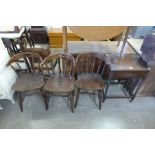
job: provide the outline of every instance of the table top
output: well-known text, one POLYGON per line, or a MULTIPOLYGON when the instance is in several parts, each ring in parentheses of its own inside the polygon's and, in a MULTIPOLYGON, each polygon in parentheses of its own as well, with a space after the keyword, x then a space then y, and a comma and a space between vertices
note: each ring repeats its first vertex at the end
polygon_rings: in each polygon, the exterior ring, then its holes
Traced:
POLYGON ((128 72, 133 71, 131 72, 136 71, 149 71, 150 69, 140 57, 136 54, 126 54, 122 55, 118 54, 106 54, 107 59, 109 62, 111 71, 130 71, 128 72))
POLYGON ((19 31, 11 31, 13 32, 9 31, 4 31, 2 32, 4 33, 0 32, 0 38, 11 38, 9 39, 13 38, 11 39, 20 37, 23 32, 24 32, 25 28, 26 27, 20 27, 19 31))
POLYGON ((94 41, 98 41, 103 40, 111 39, 119 35, 128 28, 126 27, 128 26, 69 26, 69 27, 73 33, 74 32, 77 35, 81 37, 90 41, 90 40, 94 41))

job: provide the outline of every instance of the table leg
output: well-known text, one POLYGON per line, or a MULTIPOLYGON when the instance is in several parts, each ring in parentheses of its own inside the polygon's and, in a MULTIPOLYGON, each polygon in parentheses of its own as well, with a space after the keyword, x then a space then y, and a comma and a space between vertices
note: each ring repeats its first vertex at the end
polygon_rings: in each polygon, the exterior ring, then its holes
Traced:
POLYGON ((108 80, 106 86, 105 91, 105 93, 103 89, 103 95, 104 93, 103 97, 103 101, 101 102, 104 102, 106 100, 107 96, 108 89, 110 84, 110 82, 112 78, 112 72, 110 72, 109 75, 108 80))
POLYGON ((120 53, 123 53, 125 46, 127 42, 128 36, 130 29, 130 27, 128 27, 126 31, 125 37, 123 41, 122 47, 120 53))
POLYGON ((138 91, 142 84, 144 80, 143 78, 140 78, 134 90, 133 91, 133 96, 130 101, 131 103, 133 101, 136 96, 138 91))

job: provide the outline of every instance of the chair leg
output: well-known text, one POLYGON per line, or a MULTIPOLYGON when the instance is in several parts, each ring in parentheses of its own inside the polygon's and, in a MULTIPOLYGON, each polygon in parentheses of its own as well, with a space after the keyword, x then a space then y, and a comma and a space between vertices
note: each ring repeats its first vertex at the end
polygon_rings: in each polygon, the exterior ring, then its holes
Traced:
POLYGON ((99 102, 99 110, 101 110, 102 102, 102 98, 103 100, 102 95, 103 94, 102 90, 98 90, 98 94, 99 102))
POLYGON ((104 91, 103 89, 102 94, 103 92, 102 102, 104 102, 106 98, 104 91))
POLYGON ((18 99, 21 112, 23 112, 23 104, 22 93, 21 92, 17 92, 18 96, 18 99))
POLYGON ((69 96, 71 108, 72 114, 74 111, 74 96, 73 91, 69 96))
POLYGON ((33 48, 34 46, 35 48, 34 42, 32 38, 31 29, 29 32, 30 37, 29 37, 33 48))
POLYGON ((49 107, 48 104, 48 97, 45 91, 41 90, 42 92, 42 96, 44 100, 45 104, 45 107, 46 111, 47 111, 49 107))
POLYGON ((76 108, 79 97, 80 93, 80 88, 77 88, 77 90, 75 102, 75 108, 76 108))

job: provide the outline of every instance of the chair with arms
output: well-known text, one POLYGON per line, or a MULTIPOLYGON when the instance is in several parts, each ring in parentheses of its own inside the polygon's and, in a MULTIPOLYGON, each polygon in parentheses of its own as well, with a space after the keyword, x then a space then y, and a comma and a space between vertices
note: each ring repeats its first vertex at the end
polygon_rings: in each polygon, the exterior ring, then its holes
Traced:
POLYGON ((78 100, 80 93, 81 88, 83 90, 89 91, 90 90, 96 91, 98 92, 99 104, 99 109, 101 110, 102 101, 103 101, 104 94, 103 90, 105 85, 102 77, 106 68, 108 64, 108 63, 106 60, 105 56, 99 53, 82 53, 84 54, 79 54, 76 59, 77 73, 77 77, 76 86, 77 90, 75 104, 75 108, 77 105, 78 100))
POLYGON ((19 38, 15 40, 10 39, 6 38, 1 39, 3 40, 3 42, 7 49, 10 56, 14 56, 12 55, 23 52, 27 52, 38 53, 43 59, 49 55, 50 54, 50 50, 47 46, 47 48, 33 47, 27 47, 27 41, 26 43, 25 38, 19 38))
POLYGON ((47 78, 48 77, 43 88, 46 98, 46 103, 47 105, 49 101, 48 97, 50 94, 54 95, 58 95, 68 97, 70 101, 71 111, 74 112, 74 71, 75 61, 74 57, 70 54, 62 53, 58 53, 56 54, 52 54, 50 55, 46 58, 45 59, 42 65, 42 68, 46 77, 47 74, 47 78), (54 66, 54 61, 59 59, 60 63, 57 64, 57 66, 54 66))
POLYGON ((24 39, 19 38, 15 40, 6 38, 1 39, 3 40, 3 42, 7 49, 10 56, 14 56, 13 55, 18 53, 23 52, 25 51, 26 43, 24 39))
MULTIPOLYGON (((23 101, 26 95, 27 94, 36 91, 41 91, 42 95, 44 95, 42 91, 42 88, 44 84, 43 76, 40 65, 42 63, 42 59, 40 55, 36 53, 24 52, 22 53, 20 53, 16 54, 12 57, 10 59, 7 65, 7 66, 11 66, 14 71, 16 72, 17 76, 16 82, 15 83, 12 88, 17 94, 18 95, 18 99, 21 111, 23 112, 23 101), (20 63, 20 60, 23 60, 21 61, 26 63, 20 63)), ((46 109, 48 108, 46 104, 46 109)))

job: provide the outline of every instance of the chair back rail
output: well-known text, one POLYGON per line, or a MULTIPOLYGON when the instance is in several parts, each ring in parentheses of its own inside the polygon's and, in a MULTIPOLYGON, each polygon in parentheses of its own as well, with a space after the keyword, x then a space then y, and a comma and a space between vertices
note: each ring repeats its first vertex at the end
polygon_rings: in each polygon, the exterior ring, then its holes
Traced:
POLYGON ((78 55, 76 59, 77 71, 78 74, 91 73, 96 73, 101 75, 101 76, 103 75, 106 68, 107 66, 108 68, 108 64, 109 64, 105 56, 105 55, 95 52, 96 53, 83 53, 78 55))
POLYGON ((43 60, 42 59, 40 55, 36 53, 24 52, 25 53, 20 53, 16 54, 10 58, 10 59, 7 64, 8 67, 10 65, 12 68, 17 74, 21 72, 30 73, 39 72, 43 71, 41 69, 41 64, 43 60))
POLYGON ((66 53, 58 53, 56 54, 52 54, 50 55, 46 58, 44 60, 42 64, 42 68, 43 72, 47 71, 48 74, 51 78, 54 74, 58 73, 61 77, 62 76, 73 78, 74 74, 75 61, 74 57, 70 54, 66 53), (56 66, 54 65, 57 60, 56 66))
POLYGON ((16 40, 5 38, 3 38, 3 41, 7 49, 9 54, 11 55, 9 56, 13 56, 13 55, 21 52, 25 52, 25 49, 27 45, 27 43, 25 39, 26 38, 21 38, 23 37, 19 38, 16 40))

